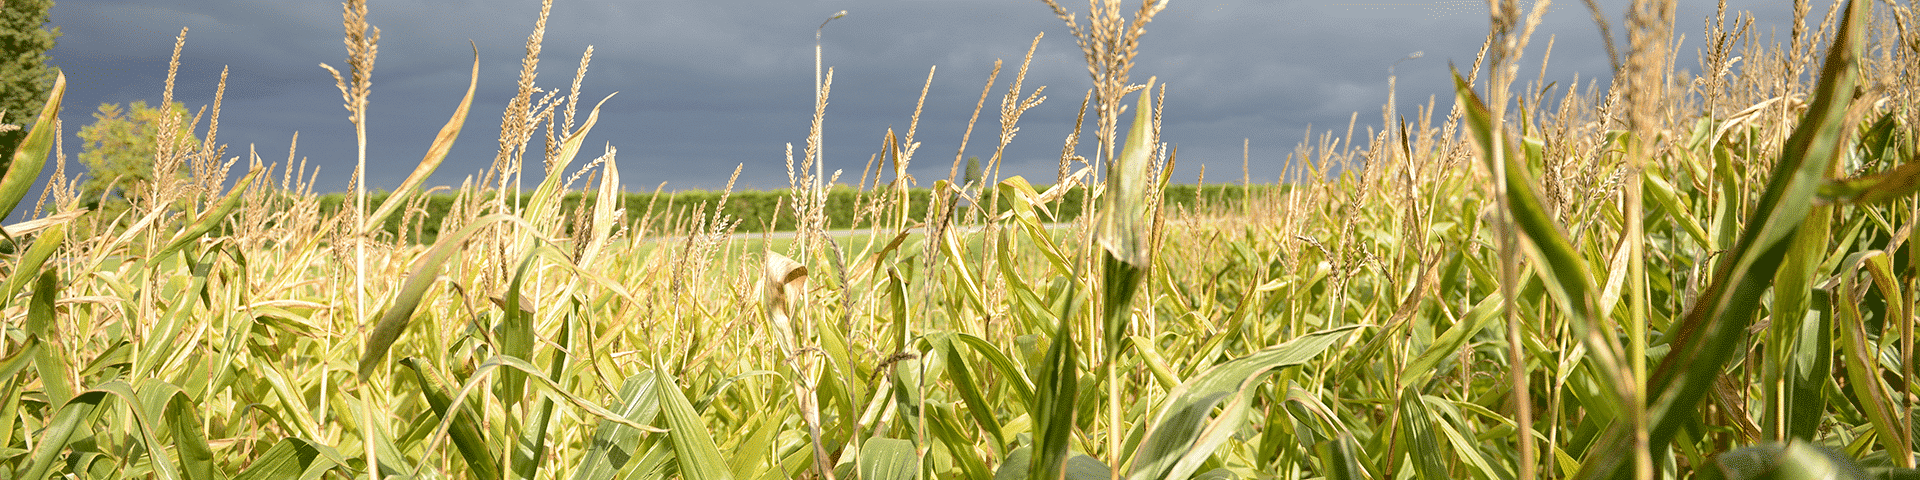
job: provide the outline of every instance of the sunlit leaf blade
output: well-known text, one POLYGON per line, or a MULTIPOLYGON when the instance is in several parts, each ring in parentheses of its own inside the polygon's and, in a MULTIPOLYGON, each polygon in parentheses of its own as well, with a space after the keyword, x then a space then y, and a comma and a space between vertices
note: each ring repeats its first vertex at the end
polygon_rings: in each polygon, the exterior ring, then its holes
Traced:
POLYGON ((1276 369, 1301 364, 1317 356, 1359 325, 1351 325, 1306 335, 1283 344, 1214 366, 1186 381, 1169 393, 1167 403, 1153 419, 1147 437, 1133 457, 1129 480, 1184 479, 1193 474, 1216 449, 1242 427, 1247 415, 1251 391, 1266 374, 1276 369), (1213 413, 1217 406, 1225 411, 1216 418, 1213 413))
POLYGON ((673 446, 676 461, 682 477, 691 480, 731 480, 732 476, 725 461, 721 456, 708 429, 671 376, 662 369, 655 368, 657 397, 670 430, 667 435, 673 446))
MULTIPOLYGON (((1111 478, 1111 469, 1096 459, 1085 455, 1075 455, 1067 460, 1062 475, 1061 480, 1102 480, 1111 478)), ((1017 480, 1023 478, 1030 467, 1032 459, 1032 447, 1022 447, 1012 451, 995 471, 992 480, 1017 480)))
POLYGON ((1419 478, 1446 478, 1449 472, 1444 460, 1447 456, 1440 443, 1442 436, 1436 429, 1438 414, 1428 411, 1426 404, 1417 390, 1411 388, 1403 389, 1399 405, 1399 422, 1406 447, 1404 450, 1411 454, 1414 470, 1419 478))
POLYGON ((1399 388, 1406 388, 1431 377, 1440 362, 1459 353, 1460 348, 1491 323, 1503 310, 1500 294, 1486 296, 1465 314, 1465 319, 1454 324, 1438 337, 1418 356, 1404 367, 1400 375, 1399 388))
POLYGON ((1325 478, 1333 480, 1364 480, 1369 478, 1362 469, 1353 450, 1354 437, 1350 434, 1342 432, 1334 437, 1315 446, 1315 451, 1322 465, 1325 478))
POLYGON ((974 352, 984 357, 1004 381, 1010 381, 1016 401, 1022 404, 1031 405, 1034 397, 1035 386, 1025 371, 1016 366, 1008 355, 990 342, 977 336, 961 333, 952 333, 950 339, 961 345, 969 346, 974 352))
POLYGON ((975 379, 966 357, 962 356, 953 345, 950 333, 932 337, 935 348, 940 351, 946 366, 946 372, 965 404, 969 412, 979 425, 993 438, 995 451, 1000 451, 1007 445, 1001 423, 994 416, 995 406, 986 399, 982 392, 982 386, 975 379))
POLYGON ((1695 470, 1703 480, 1865 480, 1869 476, 1855 462, 1826 448, 1803 441, 1793 441, 1784 443, 1776 442, 1733 449, 1716 455, 1712 467, 1695 470))
POLYGON ((1645 169, 1643 177, 1643 191, 1655 201, 1688 235, 1702 246, 1713 246, 1706 231, 1687 205, 1682 202, 1674 188, 1658 171, 1645 169))
MULTIPOLYGON (((1855 301, 1846 300, 1836 303, 1836 325, 1840 330, 1841 352, 1849 387, 1873 428, 1874 436, 1884 447, 1897 466, 1912 468, 1910 429, 1897 411, 1904 410, 1894 399, 1894 391, 1882 380, 1878 349, 1867 338, 1865 319, 1855 301)), ((1849 299, 1856 299, 1864 295, 1864 286, 1857 282, 1858 270, 1880 262, 1874 269, 1885 271, 1886 254, 1882 251, 1872 250, 1851 255, 1841 263, 1839 294, 1849 299)), ((1897 293, 1889 297, 1889 304, 1897 305, 1897 293)))
POLYGON ((479 61, 477 47, 475 47, 469 87, 452 116, 439 132, 419 165, 379 206, 366 220, 367 225, 379 225, 402 204, 407 197, 434 172, 450 152, 464 124, 476 90, 479 70, 479 61))
POLYGON ((67 226, 64 222, 49 227, 40 232, 26 252, 20 256, 13 271, 20 273, 9 275, 0 290, 0 305, 8 304, 14 296, 36 277, 25 272, 38 272, 66 240, 67 234, 67 226))
POLYGON ((320 473, 333 468, 337 464, 322 455, 320 450, 308 441, 295 438, 282 438, 264 452, 234 478, 234 480, 280 480, 285 479, 318 477, 320 473))
POLYGON ((97 391, 90 391, 74 397, 63 404, 51 419, 33 444, 25 473, 19 478, 47 478, 62 452, 66 450, 78 431, 83 428, 82 424, 86 417, 90 417, 106 398, 106 393, 97 391))
POLYGON ((0 221, 10 216, 32 187, 45 167, 56 140, 54 125, 57 121, 66 87, 66 80, 63 73, 56 70, 54 82, 48 93, 48 97, 33 125, 14 153, 7 170, 0 179, 0 221))
MULTIPOLYGON (((1129 307, 1143 275, 1150 264, 1149 251, 1143 240, 1147 231, 1147 184, 1151 181, 1147 168, 1156 143, 1149 121, 1153 114, 1151 79, 1140 93, 1132 124, 1117 163, 1109 171, 1106 195, 1106 209, 1102 214, 1102 225, 1098 241, 1101 245, 1104 325, 1103 332, 1104 345, 1118 346, 1125 335, 1126 320, 1132 316, 1129 307)), ((1118 348, 1108 350, 1109 358, 1118 354, 1118 348)))
MULTIPOLYGON (((515 442, 513 472, 518 479, 533 480, 546 457, 548 449, 546 443, 551 420, 556 406, 552 397, 542 396, 532 410, 533 414, 524 424, 519 440, 515 442)), ((575 347, 571 333, 572 321, 562 324, 557 336, 560 342, 550 358, 546 379, 557 384, 562 380, 562 375, 569 363, 570 356, 566 353, 575 347)))
POLYGON ((907 440, 886 438, 874 438, 866 441, 862 447, 859 466, 860 480, 911 480, 918 477, 918 461, 913 443, 907 440))
POLYGON ((150 258, 156 261, 162 259, 204 236, 226 220, 244 201, 246 191, 256 179, 266 171, 265 166, 255 166, 248 174, 241 178, 229 192, 211 209, 205 212, 185 229, 175 234, 165 246, 156 251, 150 258))
POLYGON ((456 408, 443 386, 447 383, 442 381, 421 360, 409 357, 398 362, 412 371, 420 389, 436 417, 444 420, 450 411, 454 416, 449 432, 450 439, 476 478, 501 478, 496 455, 486 441, 479 424, 472 411, 463 405, 456 408))
POLYGON ((47 268, 34 275, 35 287, 30 299, 24 324, 27 333, 46 345, 38 355, 36 366, 50 404, 56 407, 74 394, 74 388, 68 368, 68 363, 57 347, 62 341, 56 328, 56 300, 59 289, 59 277, 57 269, 47 268))
POLYGON ((416 263, 397 293, 392 304, 369 334, 364 352, 359 362, 358 376, 364 381, 386 356, 387 351, 398 338, 446 262, 459 252, 465 241, 483 228, 500 221, 518 220, 508 214, 492 214, 477 219, 452 235, 440 237, 433 248, 416 263))
POLYGON ((1766 426, 1771 430, 1777 425, 1785 428, 1784 435, 1771 435, 1767 438, 1788 438, 1813 439, 1821 416, 1825 412, 1824 384, 1831 375, 1832 349, 1832 322, 1829 309, 1815 307, 1826 305, 1826 292, 1816 292, 1813 285, 1822 272, 1830 235, 1829 227, 1834 207, 1817 205, 1810 213, 1790 241, 1789 250, 1774 278, 1771 318, 1767 331, 1768 345, 1781 345, 1767 350, 1772 370, 1778 370, 1779 383, 1766 382, 1769 388, 1778 388, 1779 405, 1769 404, 1766 426))
MULTIPOLYGON (((534 345, 533 320, 535 307, 525 295, 526 280, 537 257, 534 251, 530 251, 522 256, 504 292, 498 302, 501 307, 500 319, 495 328, 495 340, 501 355, 532 361, 534 345)), ((505 407, 512 408, 524 400, 526 385, 525 374, 509 370, 502 372, 496 386, 498 397, 505 407)))
POLYGON ((167 383, 155 381, 144 384, 140 393, 143 400, 141 407, 147 409, 147 415, 164 423, 167 431, 171 436, 169 443, 173 445, 182 476, 188 480, 213 480, 222 478, 214 461, 214 455, 203 432, 197 403, 178 387, 167 383))
POLYGON ((554 155, 548 158, 548 175, 536 188, 524 214, 527 219, 553 218, 558 210, 561 198, 558 194, 565 176, 561 174, 577 155, 582 146, 587 135, 597 122, 601 106, 614 95, 610 94, 593 107, 586 118, 576 130, 566 133, 554 155))
POLYGON ((933 408, 928 417, 928 426, 937 442, 956 462, 965 478, 986 478, 993 477, 994 473, 988 469, 985 462, 973 447, 974 442, 961 433, 956 425, 959 423, 951 408, 933 408))
MULTIPOLYGON (((613 422, 603 420, 598 422, 587 450, 572 478, 576 480, 609 480, 633 463, 644 431, 613 422)), ((631 421, 644 424, 651 423, 660 411, 660 398, 654 390, 659 387, 654 374, 649 370, 630 376, 622 384, 618 395, 619 403, 611 410, 631 421)))
POLYGON ((1920 189, 1920 162, 1909 162, 1887 171, 1858 177, 1831 180, 1821 185, 1818 195, 1822 200, 1843 204, 1879 204, 1910 196, 1920 189))
MULTIPOLYGON (((1727 259, 1672 332, 1672 350, 1649 379, 1650 448, 1664 450, 1681 428, 1696 421, 1701 401, 1728 361, 1744 344, 1742 339, 1753 322, 1756 308, 1790 246, 1790 237, 1812 210, 1817 192, 1833 162, 1845 151, 1846 114, 1859 73, 1856 66, 1866 31, 1861 24, 1869 2, 1850 1, 1828 54, 1810 105, 1774 164, 1769 183, 1744 224, 1745 230, 1727 254, 1727 259)), ((1617 463, 1606 468, 1622 467, 1617 463)))
POLYGON ((1146 193, 1149 180, 1148 167, 1156 142, 1150 126, 1153 109, 1150 80, 1147 87, 1142 90, 1134 110, 1134 118, 1116 163, 1108 172, 1106 198, 1106 211, 1103 215, 1098 243, 1120 261, 1142 268, 1147 264, 1147 250, 1141 243, 1145 231, 1146 193))
POLYGON ((1033 448, 1036 453, 1027 473, 1028 480, 1058 480, 1063 475, 1074 425, 1079 375, 1076 348, 1074 343, 1072 303, 1068 302, 1058 315, 1058 321, 1051 344, 1040 367, 1033 404, 1029 411, 1035 422, 1033 448))

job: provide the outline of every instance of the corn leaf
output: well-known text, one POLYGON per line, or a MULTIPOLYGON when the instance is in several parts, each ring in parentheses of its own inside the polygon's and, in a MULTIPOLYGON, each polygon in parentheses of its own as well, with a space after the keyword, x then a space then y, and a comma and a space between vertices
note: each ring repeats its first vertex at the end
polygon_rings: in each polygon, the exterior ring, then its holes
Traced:
MULTIPOLYGON (((586 452, 572 478, 576 480, 610 480, 619 472, 634 464, 636 451, 645 432, 638 429, 603 419, 597 424, 586 452)), ((611 410, 630 421, 645 424, 652 423, 660 410, 660 395, 654 390, 660 387, 652 371, 643 371, 624 380, 617 395, 619 403, 611 410)))
POLYGON ((48 92, 48 97, 31 129, 16 149, 7 170, 0 179, 0 221, 10 216, 32 187, 46 166, 46 161, 56 140, 54 125, 57 121, 66 86, 65 75, 56 69, 54 84, 48 92))
POLYGON ((1034 399, 1029 411, 1035 422, 1033 444, 1034 458, 1027 471, 1028 480, 1059 480, 1064 473, 1074 424, 1079 384, 1078 348, 1074 342, 1072 304, 1068 301, 1060 312, 1053 338, 1039 370, 1034 399))
POLYGON ((438 275, 443 265, 459 252, 465 241, 483 228, 497 222, 510 220, 520 223, 516 218, 506 214, 491 214, 475 220, 452 235, 440 237, 433 248, 416 263, 396 294, 392 303, 369 334, 364 352, 359 362, 358 375, 364 381, 385 357, 388 350, 404 331, 413 313, 438 275))
POLYGON ((673 446, 676 461, 682 477, 691 480, 731 480, 732 476, 725 461, 720 455, 712 436, 693 407, 672 377, 664 369, 654 368, 657 398, 670 430, 667 435, 673 446))
POLYGON ((419 165, 366 219, 367 225, 380 225, 386 217, 396 211, 407 197, 436 170, 450 152, 462 128, 469 111, 476 89, 479 70, 479 59, 476 45, 474 49, 474 60, 471 67, 469 87, 452 116, 439 132, 419 165))
POLYGON ((339 464, 325 457, 314 443, 302 439, 287 437, 276 442, 236 476, 233 480, 277 480, 293 478, 317 478, 326 471, 334 468, 339 464))
POLYGON ((868 440, 862 445, 859 466, 860 480, 911 480, 918 477, 918 460, 913 443, 907 440, 886 438, 874 438, 868 440))
POLYGON ((1712 468, 1702 468, 1697 470, 1703 480, 1760 480, 1764 479, 1785 480, 1866 480, 1869 476, 1855 462, 1826 448, 1803 441, 1792 441, 1783 443, 1777 442, 1732 449, 1714 456, 1712 468))
POLYGON ((401 360, 399 364, 413 371, 417 383, 436 417, 446 419, 449 414, 453 416, 449 434, 454 445, 465 461, 473 476, 477 478, 501 478, 496 454, 486 441, 479 423, 471 409, 464 405, 456 406, 443 388, 446 383, 421 360, 410 357, 401 360))
POLYGON ((1272 370, 1301 364, 1317 356, 1359 325, 1350 325, 1306 335, 1277 346, 1213 366, 1183 383, 1168 394, 1168 402, 1151 420, 1147 438, 1134 455, 1130 480, 1184 480, 1196 472, 1218 447, 1243 427, 1251 409, 1252 391, 1272 370), (1213 413, 1216 407, 1223 410, 1217 417, 1213 413))
POLYGON ((245 197, 244 193, 254 180, 266 171, 265 166, 256 166, 246 175, 211 209, 201 214, 190 226, 174 235, 168 243, 151 255, 152 265, 159 265, 161 259, 197 240, 226 220, 228 216, 242 204, 245 197))

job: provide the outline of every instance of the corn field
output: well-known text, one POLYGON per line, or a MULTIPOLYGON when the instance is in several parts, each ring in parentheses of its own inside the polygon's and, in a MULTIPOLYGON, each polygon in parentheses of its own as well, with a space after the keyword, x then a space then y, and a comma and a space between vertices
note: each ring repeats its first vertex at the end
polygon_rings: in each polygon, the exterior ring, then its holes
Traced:
MULTIPOLYGON (((973 116, 1003 90, 983 183, 944 179, 912 179, 917 129, 884 132, 878 160, 861 173, 853 236, 827 232, 825 179, 812 176, 832 75, 819 88, 811 139, 786 155, 792 193, 778 210, 798 230, 792 243, 735 238, 742 222, 783 223, 720 215, 728 196, 673 223, 626 210, 615 149, 581 154, 602 105, 580 98, 590 47, 568 87, 535 86, 549 0, 534 25, 493 165, 458 188, 429 245, 406 228, 425 213, 423 183, 447 156, 468 118, 479 71, 412 176, 375 205, 357 181, 349 204, 324 214, 308 167, 217 144, 219 100, 188 124, 164 125, 155 171, 191 171, 135 189, 113 218, 85 209, 56 146, 63 76, 0 183, 0 213, 28 219, 5 227, 0 265, 0 478, 327 479, 341 478, 610 479, 1166 479, 1913 478, 1920 410, 1914 342, 1920 263, 1916 121, 1920 119, 1920 38, 1911 1, 1798 2, 1787 39, 1760 35, 1751 16, 1721 8, 1698 40, 1698 74, 1681 66, 1673 1, 1634 0, 1609 83, 1519 81, 1551 60, 1529 41, 1549 2, 1489 1, 1487 41, 1472 64, 1455 67, 1456 98, 1310 139, 1295 150, 1282 188, 1249 189, 1245 200, 1170 209, 1161 197, 1179 157, 1158 135, 1167 87, 1131 66, 1148 24, 1168 2, 1095 0, 1084 13, 1044 0, 1085 55, 1090 81, 1051 188, 998 169, 1023 113, 1047 98, 1024 81, 1032 50, 1016 69, 994 63, 973 116), (1089 195, 1071 226, 1050 225, 1069 190, 1089 195), (529 164, 545 172, 529 191, 520 182, 529 164), (179 135, 200 137, 196 149, 167 149, 179 135), (1077 152, 1084 129, 1096 151, 1077 152)), ((348 63, 332 71, 361 142, 379 36, 359 0, 342 9, 348 63)), ((1615 26, 1589 1, 1602 32, 1615 26)))

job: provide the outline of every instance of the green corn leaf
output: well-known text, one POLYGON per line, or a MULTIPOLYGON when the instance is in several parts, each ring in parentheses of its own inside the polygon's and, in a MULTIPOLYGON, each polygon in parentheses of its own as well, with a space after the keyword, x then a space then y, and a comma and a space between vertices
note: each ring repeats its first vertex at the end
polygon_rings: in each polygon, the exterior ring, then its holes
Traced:
MULTIPOLYGON (((1831 319, 1823 312, 1815 312, 1814 283, 1824 270, 1822 266, 1830 236, 1830 223, 1833 207, 1819 206, 1813 209, 1792 238, 1789 252, 1773 279, 1772 321, 1768 329, 1768 344, 1782 347, 1767 350, 1767 379, 1783 377, 1777 387, 1783 390, 1782 405, 1770 405, 1767 426, 1786 426, 1786 436, 1768 436, 1772 438, 1795 437, 1812 440, 1818 422, 1818 415, 1824 412, 1823 387, 1831 367, 1831 319), (1820 405, 1818 410, 1806 412, 1805 407, 1820 405), (1809 370, 1817 365, 1821 371, 1809 370)), ((1774 389, 1775 382, 1769 381, 1763 384, 1774 389)))
POLYGON ((1769 183, 1744 224, 1745 230, 1728 253, 1727 267, 1719 270, 1680 323, 1674 326, 1672 350, 1649 378, 1650 448, 1663 449, 1683 427, 1696 421, 1698 406, 1724 366, 1742 346, 1747 329, 1752 325, 1758 304, 1789 249, 1791 238, 1813 209, 1816 194, 1832 164, 1847 150, 1845 133, 1847 111, 1858 76, 1857 60, 1863 45, 1865 30, 1862 26, 1869 2, 1850 1, 1829 51, 1811 104, 1774 165, 1769 183))
POLYGON ((667 436, 672 443, 676 461, 682 477, 691 480, 731 480, 732 476, 726 462, 721 456, 710 433, 693 407, 672 377, 663 369, 655 368, 657 397, 670 430, 667 436))
POLYGON ((410 194, 433 173, 450 152, 462 128, 469 111, 476 89, 479 70, 479 56, 475 46, 469 87, 453 115, 439 132, 422 161, 416 168, 375 210, 366 220, 367 225, 380 225, 386 217, 396 211, 410 194))
MULTIPOLYGON (((1908 425, 1896 411, 1902 407, 1894 399, 1894 390, 1882 380, 1878 349, 1867 340, 1865 321, 1855 300, 1836 302, 1836 324, 1841 330, 1842 354, 1849 386, 1872 426, 1876 437, 1898 467, 1912 468, 1912 447, 1908 425)), ((1857 284, 1858 269, 1886 271, 1887 255, 1878 249, 1850 255, 1842 264, 1838 294, 1854 299, 1864 296, 1864 286, 1857 284), (1868 267, 1879 262, 1879 267, 1868 267)), ((1899 296, 1895 293, 1888 297, 1889 313, 1896 307, 1899 296)))
POLYGON ((11 299, 33 279, 34 275, 24 274, 28 272, 38 272, 65 241, 67 236, 66 223, 62 222, 51 226, 39 233, 33 243, 18 260, 13 271, 18 273, 9 275, 0 289, 0 307, 11 303, 11 299))
POLYGON ((1037 208, 1045 208, 1045 204, 1040 201, 1040 196, 1022 176, 1015 176, 1002 181, 998 186, 1003 198, 1012 198, 1012 212, 1029 239, 1054 268, 1055 272, 1069 275, 1072 271, 1071 263, 1061 251, 1049 235, 1035 212, 1037 208))
POLYGON ((474 477, 488 479, 501 478, 496 454, 491 449, 472 410, 463 405, 457 408, 444 389, 446 383, 421 360, 411 357, 400 360, 399 364, 410 369, 435 416, 445 420, 450 412, 453 416, 449 435, 456 449, 462 456, 474 477))
POLYGON ((459 252, 465 241, 483 228, 500 221, 509 221, 525 224, 516 218, 506 214, 491 214, 475 220, 452 235, 440 237, 433 248, 416 263, 396 294, 394 301, 369 334, 365 351, 359 362, 358 376, 364 381, 386 356, 388 350, 404 331, 410 318, 437 277, 443 265, 459 252))
POLYGON ((1920 189, 1920 162, 1909 162, 1883 172, 1851 178, 1830 180, 1820 185, 1818 195, 1821 200, 1839 204, 1869 205, 1885 203, 1910 196, 1920 189))
POLYGON ((768 471, 767 462, 771 459, 774 442, 783 425, 776 419, 762 419, 757 427, 733 450, 730 465, 730 471, 735 478, 755 478, 754 473, 768 471))
POLYGON ((994 476, 973 448, 975 442, 960 433, 957 417, 950 406, 943 406, 929 410, 928 422, 929 430, 951 457, 957 462, 965 478, 986 478, 994 476))
POLYGON ((1462 347, 1496 318, 1503 311, 1501 295, 1497 292, 1484 298, 1467 312, 1463 320, 1453 325, 1438 337, 1417 357, 1403 368, 1400 375, 1399 387, 1403 389, 1429 378, 1439 363, 1449 357, 1457 355, 1462 347))
MULTIPOLYGON (((533 347, 536 342, 533 331, 533 318, 535 305, 529 305, 524 288, 526 279, 537 256, 534 251, 529 251, 519 262, 499 303, 502 308, 501 318, 495 329, 495 338, 500 354, 530 361, 534 359, 533 347)), ((511 408, 525 399, 526 380, 523 374, 509 370, 502 372, 496 386, 500 400, 505 408, 511 408)))
POLYGON ((1157 139, 1151 134, 1150 121, 1153 115, 1152 88, 1154 81, 1150 79, 1146 88, 1141 91, 1129 132, 1116 163, 1108 170, 1106 198, 1099 235, 1097 242, 1117 260, 1144 269, 1149 261, 1147 249, 1142 244, 1147 198, 1148 168, 1157 139))
POLYGON ((1536 186, 1538 182, 1506 142, 1495 139, 1489 107, 1479 99, 1465 79, 1455 72, 1454 77, 1457 92, 1467 113, 1466 117, 1475 139, 1481 147, 1489 169, 1500 168, 1505 174, 1505 204, 1514 224, 1533 248, 1526 250, 1545 269, 1542 278, 1561 310, 1573 317, 1573 324, 1591 349, 1602 358, 1603 365, 1615 366, 1620 355, 1616 344, 1598 339, 1610 338, 1600 333, 1603 329, 1596 325, 1599 310, 1591 275, 1582 257, 1546 211, 1536 186), (1495 150, 1505 151, 1500 157, 1504 165, 1492 165, 1495 150))
POLYGON ((1321 462, 1325 478, 1332 480, 1365 480, 1369 478, 1361 468, 1353 450, 1354 437, 1350 434, 1345 432, 1341 432, 1333 438, 1315 446, 1315 450, 1321 462))
MULTIPOLYGON (((513 467, 515 475, 520 479, 533 480, 547 452, 546 443, 548 432, 555 407, 555 403, 551 397, 543 396, 533 410, 533 416, 524 423, 520 438, 516 445, 513 467)), ((573 324, 570 317, 561 327, 557 335, 559 346, 555 348, 548 367, 546 379, 558 384, 569 364, 570 357, 567 353, 575 347, 572 334, 573 324)))
POLYGON ((1807 440, 1814 439, 1827 411, 1826 384, 1832 381, 1834 351, 1833 340, 1834 310, 1830 291, 1822 289, 1813 291, 1812 303, 1791 342, 1791 355, 1785 363, 1785 403, 1782 407, 1787 437, 1807 440))
POLYGON ((321 450, 312 443, 298 438, 282 438, 258 457, 234 478, 234 480, 275 480, 316 477, 320 474, 339 465, 321 454, 321 450))
POLYGON ((47 478, 62 452, 67 450, 71 441, 75 440, 76 433, 84 428, 83 424, 105 400, 107 396, 105 392, 97 391, 89 391, 72 398, 59 406, 57 410, 37 437, 30 450, 30 455, 25 472, 20 478, 35 479, 47 478))
POLYGON ((975 420, 993 439, 993 447, 995 451, 1003 451, 1008 444, 1001 424, 994 416, 995 405, 987 401, 973 375, 966 358, 954 347, 951 334, 941 333, 929 337, 934 344, 935 349, 942 355, 947 374, 969 412, 975 420))
MULTIPOLYGON (((1086 455, 1076 455, 1067 460, 1060 479, 1065 480, 1097 480, 1110 479, 1112 475, 1111 469, 1098 460, 1086 455)), ((1032 457, 1032 447, 1021 447, 1013 451, 995 471, 992 480, 1018 480, 1031 467, 1032 457)))
POLYGON ((156 418, 166 424, 166 430, 171 436, 170 441, 178 457, 179 469, 186 480, 211 480, 219 478, 212 451, 201 429, 201 423, 196 402, 177 386, 163 382, 152 381, 143 384, 139 392, 141 400, 140 406, 149 418, 156 418))
POLYGON ((1304 363, 1320 354, 1359 325, 1350 325, 1302 336, 1286 343, 1211 367, 1182 384, 1169 393, 1167 403, 1152 419, 1147 437, 1133 456, 1130 480, 1184 480, 1197 471, 1215 450, 1243 426, 1251 409, 1252 392, 1272 370, 1304 363), (1213 413, 1216 406, 1223 411, 1217 417, 1213 413))
POLYGON ((1656 204, 1666 212, 1669 217, 1675 220, 1686 233, 1703 247, 1712 250, 1717 248, 1693 212, 1681 199, 1673 186, 1656 169, 1643 170, 1643 191, 1652 197, 1656 204))
POLYGON ((1402 450, 1407 452, 1413 461, 1414 471, 1418 478, 1446 478, 1450 476, 1444 458, 1448 457, 1446 451, 1441 449, 1440 440, 1442 436, 1435 427, 1443 421, 1438 414, 1429 411, 1419 392, 1412 388, 1404 388, 1399 403, 1399 418, 1400 434, 1406 447, 1402 450))
POLYGON ((1051 344, 1046 353, 1038 375, 1037 390, 1029 411, 1034 421, 1034 459, 1027 471, 1028 480, 1058 480, 1064 475, 1074 423, 1079 385, 1078 348, 1074 342, 1072 302, 1067 302, 1060 312, 1051 344))
MULTIPOLYGON (((603 420, 598 422, 587 450, 572 478, 576 480, 610 480, 619 472, 633 463, 644 431, 610 421, 603 420)), ((654 391, 659 385, 653 372, 649 370, 633 375, 624 380, 617 396, 619 403, 612 410, 630 421, 645 424, 652 423, 660 410, 660 395, 654 391)))
POLYGON ((1016 366, 1008 355, 991 343, 982 338, 964 333, 950 333, 950 340, 969 347, 988 361, 1004 382, 1010 382, 1016 396, 1015 401, 1020 404, 1031 405, 1035 395, 1035 387, 1025 372, 1016 366))
POLYGON ((56 297, 58 292, 58 276, 55 269, 49 268, 42 271, 37 277, 35 289, 30 300, 26 322, 27 332, 38 342, 34 354, 34 365, 50 407, 58 407, 74 396, 76 387, 68 358, 60 332, 54 330, 56 297))
MULTIPOLYGON (((79 406, 81 410, 97 409, 109 398, 115 398, 128 407, 126 417, 132 423, 120 425, 120 430, 140 442, 149 458, 149 466, 156 477, 166 480, 177 480, 183 478, 179 468, 174 462, 161 457, 169 445, 160 440, 160 429, 157 423, 162 412, 151 410, 132 386, 122 380, 113 380, 100 385, 76 397, 68 406, 79 406), (94 394, 101 395, 95 399, 94 394)), ((26 478, 42 478, 34 475, 26 478)), ((189 428, 199 428, 195 425, 189 428)))
POLYGON ((1104 325, 1103 332, 1104 345, 1114 346, 1108 349, 1109 360, 1117 356, 1130 314, 1131 301, 1151 261, 1149 250, 1143 241, 1148 225, 1147 185, 1150 180, 1148 166, 1157 141, 1150 127, 1150 120, 1153 115, 1152 92, 1152 79, 1141 92, 1127 139, 1116 164, 1108 172, 1105 210, 1097 242, 1101 245, 1104 325))
POLYGON ((875 438, 867 440, 862 446, 859 466, 860 480, 912 480, 918 477, 918 461, 914 444, 908 440, 884 438, 875 438))
POLYGON ((1702 480, 1866 480, 1869 476, 1856 463, 1837 453, 1815 444, 1802 441, 1776 442, 1733 449, 1714 456, 1711 468, 1701 468, 1696 471, 1702 480))
POLYGON ((57 121, 66 86, 65 74, 56 70, 54 83, 48 94, 48 98, 31 129, 15 151, 8 169, 0 179, 0 221, 10 216, 31 189, 46 166, 46 161, 56 140, 54 125, 57 121))

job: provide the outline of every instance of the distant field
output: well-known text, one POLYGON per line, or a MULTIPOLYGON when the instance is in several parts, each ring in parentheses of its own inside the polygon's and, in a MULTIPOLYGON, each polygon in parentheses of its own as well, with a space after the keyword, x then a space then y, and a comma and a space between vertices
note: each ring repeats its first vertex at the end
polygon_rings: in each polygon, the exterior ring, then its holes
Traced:
MULTIPOLYGON (((792 192, 787 190, 736 191, 688 191, 657 193, 626 193, 618 200, 627 221, 651 226, 655 231, 674 231, 703 220, 710 220, 715 206, 725 199, 721 214, 739 221, 735 228, 737 232, 792 231, 796 228, 792 192), (695 218, 696 213, 709 218, 695 218)), ((1249 201, 1283 193, 1289 188, 1286 184, 1242 185, 1238 184, 1174 185, 1164 188, 1161 199, 1170 209, 1187 210, 1233 209, 1249 201)), ((839 185, 829 191, 826 212, 827 228, 844 229, 875 225, 874 207, 897 193, 860 190, 839 185)), ((437 193, 415 197, 409 215, 393 217, 383 224, 390 235, 398 233, 403 222, 408 222, 408 231, 417 228, 422 234, 416 241, 431 242, 441 230, 441 222, 458 198, 455 194, 437 193)), ((1071 222, 1084 212, 1084 187, 1069 189, 1057 202, 1048 202, 1044 222, 1071 222)), ((907 189, 908 200, 906 213, 911 219, 925 218, 931 192, 927 187, 907 189)), ((336 213, 351 195, 337 193, 320 195, 320 211, 324 214, 336 213)), ((963 215, 1002 214, 1013 200, 1001 198, 997 210, 967 209, 963 215)), ((586 194, 577 192, 565 195, 561 201, 565 208, 577 208, 586 194)), ((370 193, 369 203, 378 204, 389 198, 390 193, 370 193)), ((523 204, 529 196, 523 194, 519 199, 523 204)), ((1040 185, 1035 188, 1043 190, 1050 186, 1040 185)))

